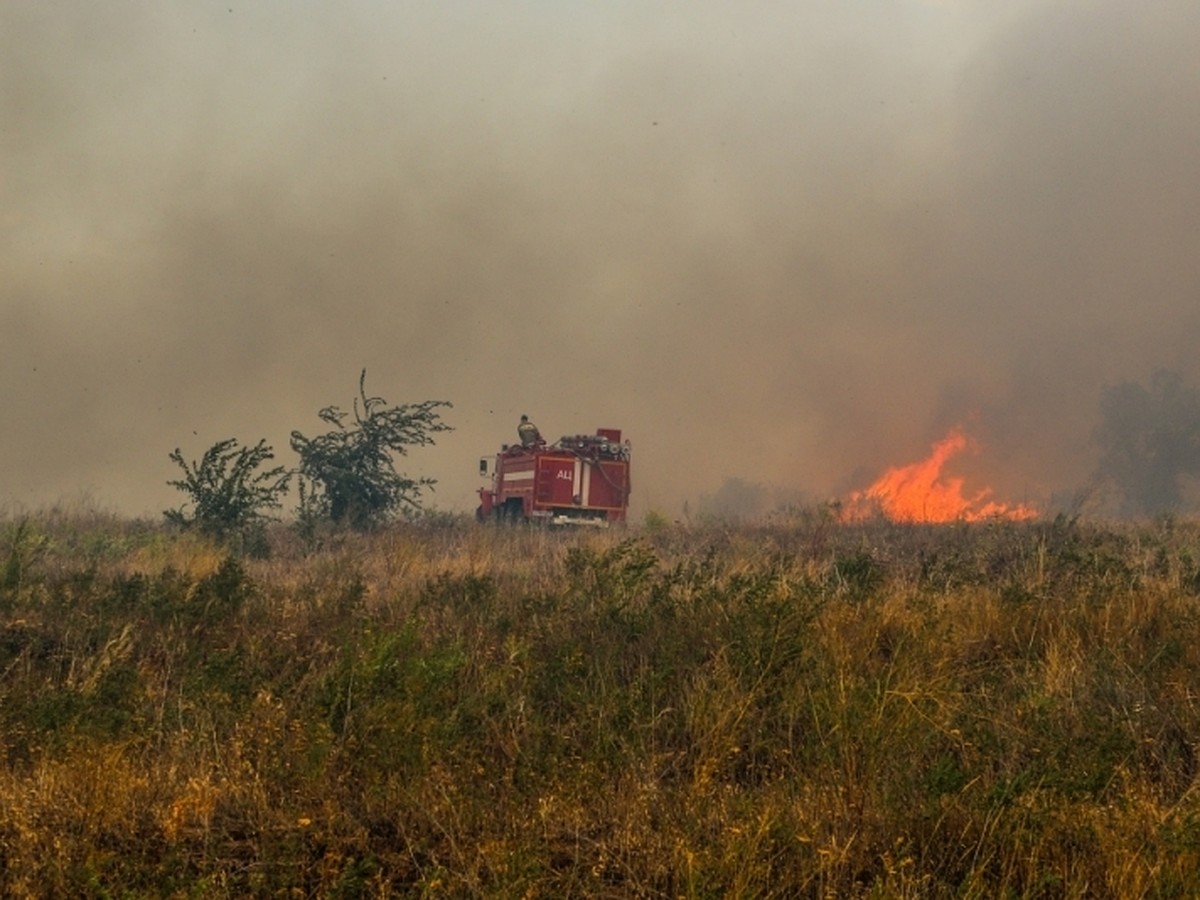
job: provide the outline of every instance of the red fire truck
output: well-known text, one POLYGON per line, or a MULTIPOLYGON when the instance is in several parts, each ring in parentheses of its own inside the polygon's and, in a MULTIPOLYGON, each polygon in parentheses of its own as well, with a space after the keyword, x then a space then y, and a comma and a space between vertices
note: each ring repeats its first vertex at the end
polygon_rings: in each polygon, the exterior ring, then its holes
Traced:
POLYGON ((625 521, 630 491, 630 443, 621 439, 621 430, 599 428, 594 435, 565 436, 551 446, 541 441, 531 446, 505 445, 495 457, 483 457, 480 461, 480 476, 490 478, 490 486, 479 489, 480 503, 476 515, 480 521, 531 521, 559 525, 581 525, 604 526, 625 521))

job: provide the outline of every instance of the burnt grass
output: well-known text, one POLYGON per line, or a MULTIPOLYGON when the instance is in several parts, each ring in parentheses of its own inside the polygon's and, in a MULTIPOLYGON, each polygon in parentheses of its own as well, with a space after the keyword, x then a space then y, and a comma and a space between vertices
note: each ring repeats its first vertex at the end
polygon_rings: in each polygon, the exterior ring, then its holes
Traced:
POLYGON ((1196 788, 1200 706, 1200 522, 1172 518, 1134 525, 1057 521, 936 526, 846 525, 812 509, 762 525, 665 526, 586 534, 489 527, 445 517, 362 535, 331 533, 314 543, 280 525, 265 559, 245 559, 185 532, 98 515, 49 514, 0 523, 0 893, 6 896, 175 897, 1188 897, 1200 894, 1200 802, 1196 788))

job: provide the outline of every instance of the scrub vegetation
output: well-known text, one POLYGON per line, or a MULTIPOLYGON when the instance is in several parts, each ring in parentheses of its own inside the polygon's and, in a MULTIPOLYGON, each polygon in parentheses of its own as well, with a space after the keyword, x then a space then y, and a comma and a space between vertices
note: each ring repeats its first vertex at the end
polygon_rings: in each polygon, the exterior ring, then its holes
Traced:
POLYGON ((452 406, 449 402, 432 400, 392 406, 381 397, 367 395, 363 368, 351 414, 333 405, 319 410, 318 417, 333 429, 311 437, 293 430, 289 444, 300 460, 295 470, 280 466, 263 469, 274 457, 274 449, 262 439, 254 446, 241 446, 235 437, 213 444, 198 461, 188 463, 179 447, 168 455, 185 476, 166 483, 188 495, 188 504, 164 512, 165 519, 182 528, 193 527, 241 552, 260 557, 270 552, 265 525, 273 519, 272 511, 280 509, 294 479, 298 486, 297 517, 301 532, 314 542, 323 523, 367 531, 397 518, 418 516, 423 510, 421 494, 436 483, 434 479, 409 477, 395 470, 395 458, 405 456, 410 448, 434 444, 433 435, 453 429, 441 419, 440 409, 452 406))
POLYGON ((1200 523, 1178 519, 1108 527, 1067 520, 944 526, 848 525, 815 508, 767 524, 570 533, 485 527, 443 516, 330 535, 317 546, 285 526, 271 526, 269 557, 234 556, 204 532, 83 512, 52 512, 0 522, 0 893, 5 896, 156 897, 1182 897, 1200 894, 1200 801, 1196 788, 1200 706, 1200 523))

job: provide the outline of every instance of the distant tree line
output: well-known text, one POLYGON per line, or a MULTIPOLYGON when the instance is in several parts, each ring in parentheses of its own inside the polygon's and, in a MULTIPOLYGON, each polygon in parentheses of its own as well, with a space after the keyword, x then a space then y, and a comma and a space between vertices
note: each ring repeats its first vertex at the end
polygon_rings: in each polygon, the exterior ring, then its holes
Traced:
POLYGON ((394 457, 406 455, 409 447, 434 444, 433 435, 452 429, 441 418, 440 410, 452 406, 445 400, 389 405, 383 398, 366 394, 364 368, 359 377, 359 393, 349 411, 328 405, 317 414, 331 429, 310 437, 297 430, 292 432, 290 446, 300 459, 297 467, 267 466, 274 458, 273 448, 263 440, 246 447, 233 438, 217 441, 198 461, 188 462, 178 448, 168 455, 184 475, 167 483, 189 496, 181 507, 165 511, 167 520, 221 539, 235 539, 253 544, 261 541, 263 528, 295 482, 299 494, 298 515, 300 526, 312 530, 321 520, 366 531, 398 515, 420 512, 422 493, 436 482, 430 478, 412 478, 397 471, 394 457))
POLYGON ((1123 382, 1105 389, 1100 402, 1101 421, 1093 436, 1100 451, 1096 481, 1115 490, 1118 514, 1127 517, 1153 516, 1181 511, 1189 502, 1184 490, 1188 478, 1200 477, 1200 391, 1185 384, 1182 376, 1175 371, 1159 370, 1152 375, 1148 386, 1132 382, 1123 382))

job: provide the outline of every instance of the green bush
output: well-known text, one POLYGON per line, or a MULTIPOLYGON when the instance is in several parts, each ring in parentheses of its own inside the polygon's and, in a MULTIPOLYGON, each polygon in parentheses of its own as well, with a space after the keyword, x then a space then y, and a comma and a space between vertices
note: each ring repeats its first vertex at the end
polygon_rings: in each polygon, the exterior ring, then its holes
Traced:
POLYGON ((276 509, 282 505, 281 498, 287 491, 291 475, 282 465, 261 471, 262 465, 274 458, 273 449, 262 440, 252 447, 239 447, 235 438, 220 441, 209 448, 198 462, 187 463, 178 447, 169 456, 184 472, 184 477, 167 483, 190 496, 191 510, 186 506, 163 512, 167 520, 185 527, 195 526, 204 533, 220 539, 237 537, 255 554, 262 555, 264 548, 262 525, 269 518, 265 510, 276 509))
POLYGON ((308 482, 302 497, 301 522, 311 523, 323 517, 362 530, 379 525, 398 512, 420 511, 420 495, 436 482, 427 478, 411 478, 395 471, 394 456, 405 456, 409 447, 433 444, 432 435, 451 429, 441 420, 438 409, 452 405, 442 400, 389 406, 384 399, 366 395, 364 369, 359 378, 359 397, 354 400, 352 423, 348 413, 332 405, 319 411, 319 418, 334 429, 310 438, 297 431, 292 431, 291 447, 300 456, 299 475, 308 482))

